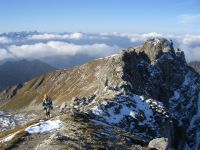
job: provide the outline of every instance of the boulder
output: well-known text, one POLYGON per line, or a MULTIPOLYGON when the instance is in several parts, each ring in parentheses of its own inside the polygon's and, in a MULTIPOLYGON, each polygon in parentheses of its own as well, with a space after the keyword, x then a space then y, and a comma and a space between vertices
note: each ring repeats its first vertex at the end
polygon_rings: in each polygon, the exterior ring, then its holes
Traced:
POLYGON ((163 137, 162 138, 158 138, 154 139, 148 143, 150 144, 147 146, 150 148, 154 148, 158 150, 167 150, 168 146, 168 139, 163 137))

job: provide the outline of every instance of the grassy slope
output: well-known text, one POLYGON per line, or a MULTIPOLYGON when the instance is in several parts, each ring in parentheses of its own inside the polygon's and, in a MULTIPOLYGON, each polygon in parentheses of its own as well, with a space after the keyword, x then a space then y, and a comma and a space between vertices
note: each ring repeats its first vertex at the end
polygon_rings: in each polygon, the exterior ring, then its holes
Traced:
MULTIPOLYGON (((27 109, 32 107, 36 110, 40 108, 33 106, 41 105, 41 101, 44 94, 45 93, 49 93, 53 100, 54 104, 60 104, 65 101, 71 100, 72 98, 76 96, 81 97, 88 96, 95 92, 98 89, 97 84, 93 84, 93 82, 96 82, 95 71, 96 73, 96 68, 100 66, 104 66, 104 61, 100 60, 96 60, 91 62, 72 69, 66 70, 59 70, 42 75, 33 79, 25 84, 22 88, 17 91, 17 94, 1 106, 0 109, 5 110, 14 110, 27 109)), ((11 91, 5 92, 5 91, 0 94, 0 98, 3 99, 9 95, 11 91)))

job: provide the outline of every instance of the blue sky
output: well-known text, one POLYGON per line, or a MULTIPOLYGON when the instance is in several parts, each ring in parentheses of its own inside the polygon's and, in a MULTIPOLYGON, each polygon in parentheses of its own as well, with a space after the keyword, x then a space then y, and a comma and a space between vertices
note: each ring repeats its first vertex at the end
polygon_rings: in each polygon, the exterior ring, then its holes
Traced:
POLYGON ((47 32, 62 32, 66 31, 71 32, 121 32, 132 32, 143 33, 147 32, 172 33, 200 33, 200 0, 122 0, 51 0, 0 0, 0 32, 20 31, 29 30, 35 30, 47 32))

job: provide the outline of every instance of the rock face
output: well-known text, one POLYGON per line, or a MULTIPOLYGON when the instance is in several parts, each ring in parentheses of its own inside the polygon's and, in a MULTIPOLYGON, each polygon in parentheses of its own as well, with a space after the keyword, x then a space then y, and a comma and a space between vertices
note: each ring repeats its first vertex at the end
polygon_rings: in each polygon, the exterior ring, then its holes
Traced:
POLYGON ((190 62, 189 65, 190 66, 196 71, 200 74, 200 62, 198 61, 192 61, 194 62, 190 62))
MULTIPOLYGON (((17 90, 15 95, 10 99, 11 92, 5 91, 0 94, 1 99, 8 98, 8 102, 4 103, 1 107, 3 109, 11 109, 27 111, 32 110, 41 110, 38 106, 44 93, 48 92, 53 99, 54 104, 59 105, 64 104, 65 106, 61 109, 67 108, 71 109, 74 113, 90 120, 93 124, 106 126, 104 130, 107 130, 107 126, 112 127, 112 131, 115 129, 119 129, 124 132, 123 135, 124 142, 131 147, 130 143, 134 143, 140 141, 140 145, 146 145, 153 139, 162 137, 167 138, 170 148, 179 149, 200 149, 200 141, 199 137, 200 131, 198 127, 200 119, 200 77, 194 70, 187 65, 183 52, 173 47, 173 43, 163 38, 153 38, 148 40, 141 46, 135 48, 131 47, 123 50, 118 54, 104 58, 95 60, 86 64, 67 70, 60 70, 47 74, 41 76, 30 81, 17 90)), ((120 139, 117 134, 111 138, 120 139)))

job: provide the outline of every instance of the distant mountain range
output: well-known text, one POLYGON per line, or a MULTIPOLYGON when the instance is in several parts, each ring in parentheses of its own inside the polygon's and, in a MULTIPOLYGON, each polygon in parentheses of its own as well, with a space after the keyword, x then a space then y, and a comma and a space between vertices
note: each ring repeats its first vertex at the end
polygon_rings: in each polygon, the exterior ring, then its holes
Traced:
POLYGON ((192 61, 194 62, 190 62, 189 65, 190 66, 196 71, 200 74, 200 61, 192 61))
POLYGON ((22 60, 13 62, 10 61, 5 63, 1 65, 0 66, 0 90, 2 90, 6 88, 7 87, 17 84, 25 82, 39 75, 56 69, 55 67, 50 66, 50 65, 38 60, 29 61, 27 60, 22 60))

